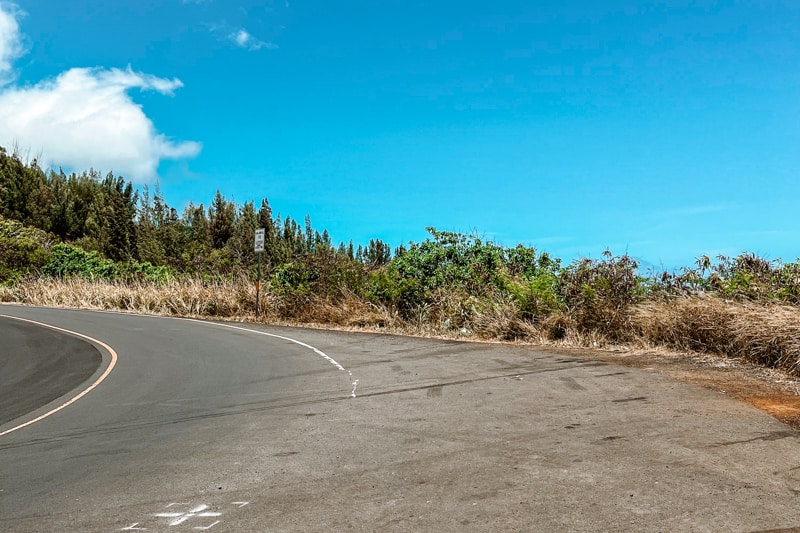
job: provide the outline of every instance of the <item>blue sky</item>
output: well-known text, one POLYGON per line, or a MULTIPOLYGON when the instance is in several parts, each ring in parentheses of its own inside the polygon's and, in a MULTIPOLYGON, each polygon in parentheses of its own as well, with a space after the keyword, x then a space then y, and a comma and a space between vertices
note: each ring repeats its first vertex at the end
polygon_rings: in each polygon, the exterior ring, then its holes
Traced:
POLYGON ((511 246, 521 242, 565 259, 596 257, 606 248, 667 269, 689 264, 699 255, 754 253, 791 262, 800 256, 800 178, 800 3, 792 1, 515 1, 396 1, 84 0, 0 0, 0 145, 16 145, 51 165, 116 172, 137 183, 158 183, 168 202, 181 210, 189 200, 208 204, 217 189, 238 202, 268 197, 275 211, 299 220, 309 213, 316 228, 329 230, 335 241, 380 238, 393 245, 426 238, 425 226, 478 234, 511 246))

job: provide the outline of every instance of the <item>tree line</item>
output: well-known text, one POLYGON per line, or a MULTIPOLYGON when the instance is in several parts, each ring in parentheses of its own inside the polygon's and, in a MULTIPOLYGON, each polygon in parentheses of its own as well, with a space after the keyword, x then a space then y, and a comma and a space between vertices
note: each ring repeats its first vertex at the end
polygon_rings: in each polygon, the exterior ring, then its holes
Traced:
POLYGON ((323 253, 370 266, 386 265, 393 256, 392 247, 378 239, 373 239, 365 246, 342 242, 335 246, 327 230, 320 232, 313 228, 308 215, 301 224, 291 218, 274 215, 267 197, 263 198, 257 208, 254 200, 238 205, 218 191, 208 206, 191 203, 181 212, 168 205, 158 187, 136 190, 130 182, 110 172, 104 176, 94 169, 67 174, 62 170, 43 170, 35 158, 25 162, 15 150, 11 153, 0 146, 0 215, 51 234, 59 239, 118 262, 137 262, 169 267, 183 273, 227 274, 250 269, 256 259, 253 247, 255 228, 265 228, 264 266, 267 272, 300 258, 323 253))

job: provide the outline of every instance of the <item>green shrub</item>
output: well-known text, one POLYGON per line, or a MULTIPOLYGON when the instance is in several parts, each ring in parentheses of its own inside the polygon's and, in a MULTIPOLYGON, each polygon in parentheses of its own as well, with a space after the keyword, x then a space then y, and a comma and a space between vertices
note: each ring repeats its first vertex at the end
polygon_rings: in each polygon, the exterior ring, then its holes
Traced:
POLYGON ((483 242, 479 239, 452 232, 442 232, 428 227, 429 232, 433 238, 420 243, 412 243, 406 251, 391 262, 391 266, 400 278, 417 280, 425 292, 455 285, 462 287, 472 294, 481 293, 489 285, 494 284, 499 267, 505 263, 504 248, 490 242, 483 242))
POLYGON ((578 327, 585 331, 596 331, 614 340, 623 340, 630 332, 629 322, 631 305, 642 300, 646 294, 647 286, 646 280, 637 274, 638 262, 627 255, 616 256, 606 249, 601 260, 579 259, 564 269, 559 280, 559 290, 569 314, 573 317, 578 327))
POLYGON ((335 304, 353 296, 364 297, 367 280, 367 269, 362 263, 343 255, 337 254, 330 250, 321 250, 308 255, 300 255, 292 261, 276 268, 269 279, 269 286, 272 293, 280 298, 279 309, 284 316, 293 317, 302 315, 312 300, 320 298, 335 304))
POLYGON ((435 315, 437 308, 450 319, 451 325, 470 320, 467 312, 458 312, 456 319, 451 318, 453 308, 472 309, 473 305, 454 307, 452 300, 457 297, 475 302, 487 298, 493 301, 512 299, 521 316, 529 319, 560 307, 556 286, 557 274, 560 268, 560 261, 551 259, 547 254, 538 254, 535 249, 519 245, 514 248, 508 248, 470 236, 428 228, 431 237, 422 243, 411 243, 384 268, 371 272, 364 294, 372 301, 390 306, 403 318, 418 321, 421 314, 435 315))
POLYGON ((424 285, 416 278, 403 276, 392 261, 389 266, 372 271, 369 275, 364 292, 366 298, 372 302, 386 305, 394 309, 402 318, 409 318, 418 316, 418 311, 426 302, 426 297, 431 294, 425 290, 424 285))
POLYGON ((305 264, 298 262, 289 262, 277 268, 271 277, 270 282, 270 287, 275 294, 281 296, 307 294, 311 288, 311 283, 318 277, 305 264))
POLYGON ((562 309, 564 305, 563 297, 559 292, 559 278, 557 274, 551 271, 542 271, 537 275, 527 278, 513 278, 508 280, 505 285, 507 291, 511 294, 516 305, 519 310, 520 318, 528 320, 536 320, 548 316, 555 311, 562 309))
POLYGON ((20 222, 0 217, 0 283, 8 283, 25 275, 32 270, 36 270, 46 263, 49 257, 49 250, 50 240, 47 234, 40 230, 25 226, 20 222))
POLYGON ((50 259, 42 268, 42 273, 49 276, 63 278, 77 275, 87 279, 98 279, 113 280, 119 277, 120 271, 116 263, 110 260, 103 258, 95 251, 86 251, 76 246, 64 243, 60 243, 52 246, 50 259))
POLYGON ((148 262, 143 263, 135 262, 121 262, 116 264, 121 277, 127 280, 138 280, 156 284, 165 284, 175 280, 177 277, 174 271, 170 267, 153 265, 148 262))

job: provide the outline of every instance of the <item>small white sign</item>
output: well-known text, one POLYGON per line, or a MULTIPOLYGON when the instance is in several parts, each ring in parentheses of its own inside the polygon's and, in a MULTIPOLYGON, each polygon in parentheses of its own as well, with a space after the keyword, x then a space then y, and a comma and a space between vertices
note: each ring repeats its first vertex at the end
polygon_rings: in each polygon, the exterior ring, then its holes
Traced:
POLYGON ((265 228, 260 228, 255 231, 254 252, 264 252, 265 236, 265 228))

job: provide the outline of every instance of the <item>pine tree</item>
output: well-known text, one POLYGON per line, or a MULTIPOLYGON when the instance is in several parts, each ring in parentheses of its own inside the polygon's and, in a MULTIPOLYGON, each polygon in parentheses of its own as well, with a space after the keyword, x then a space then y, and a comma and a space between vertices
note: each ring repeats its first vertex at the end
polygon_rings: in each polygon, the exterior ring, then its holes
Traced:
POLYGON ((254 207, 254 203, 251 201, 245 203, 240 209, 238 215, 234 221, 232 235, 225 246, 230 250, 234 260, 244 267, 254 264, 256 258, 253 245, 255 236, 255 231, 258 220, 254 207))
POLYGON ((387 244, 383 243, 380 239, 371 239, 367 248, 364 252, 364 257, 363 262, 371 267, 375 267, 387 264, 391 258, 391 247, 387 244))
POLYGON ((233 203, 226 200, 218 189, 209 211, 208 216, 210 222, 210 226, 213 248, 218 249, 223 248, 232 235, 233 231, 233 225, 236 211, 233 203))
POLYGON ((102 245, 102 251, 106 257, 118 261, 129 261, 132 257, 136 242, 136 232, 134 222, 134 218, 136 210, 137 194, 133 191, 132 184, 128 183, 121 177, 116 177, 110 172, 102 182, 102 195, 105 199, 105 204, 101 211, 103 219, 100 224, 104 227, 101 232, 103 236, 102 245))
POLYGON ((310 215, 307 214, 305 217, 305 249, 304 251, 308 253, 313 252, 315 248, 316 240, 314 237, 314 231, 312 227, 310 215))

